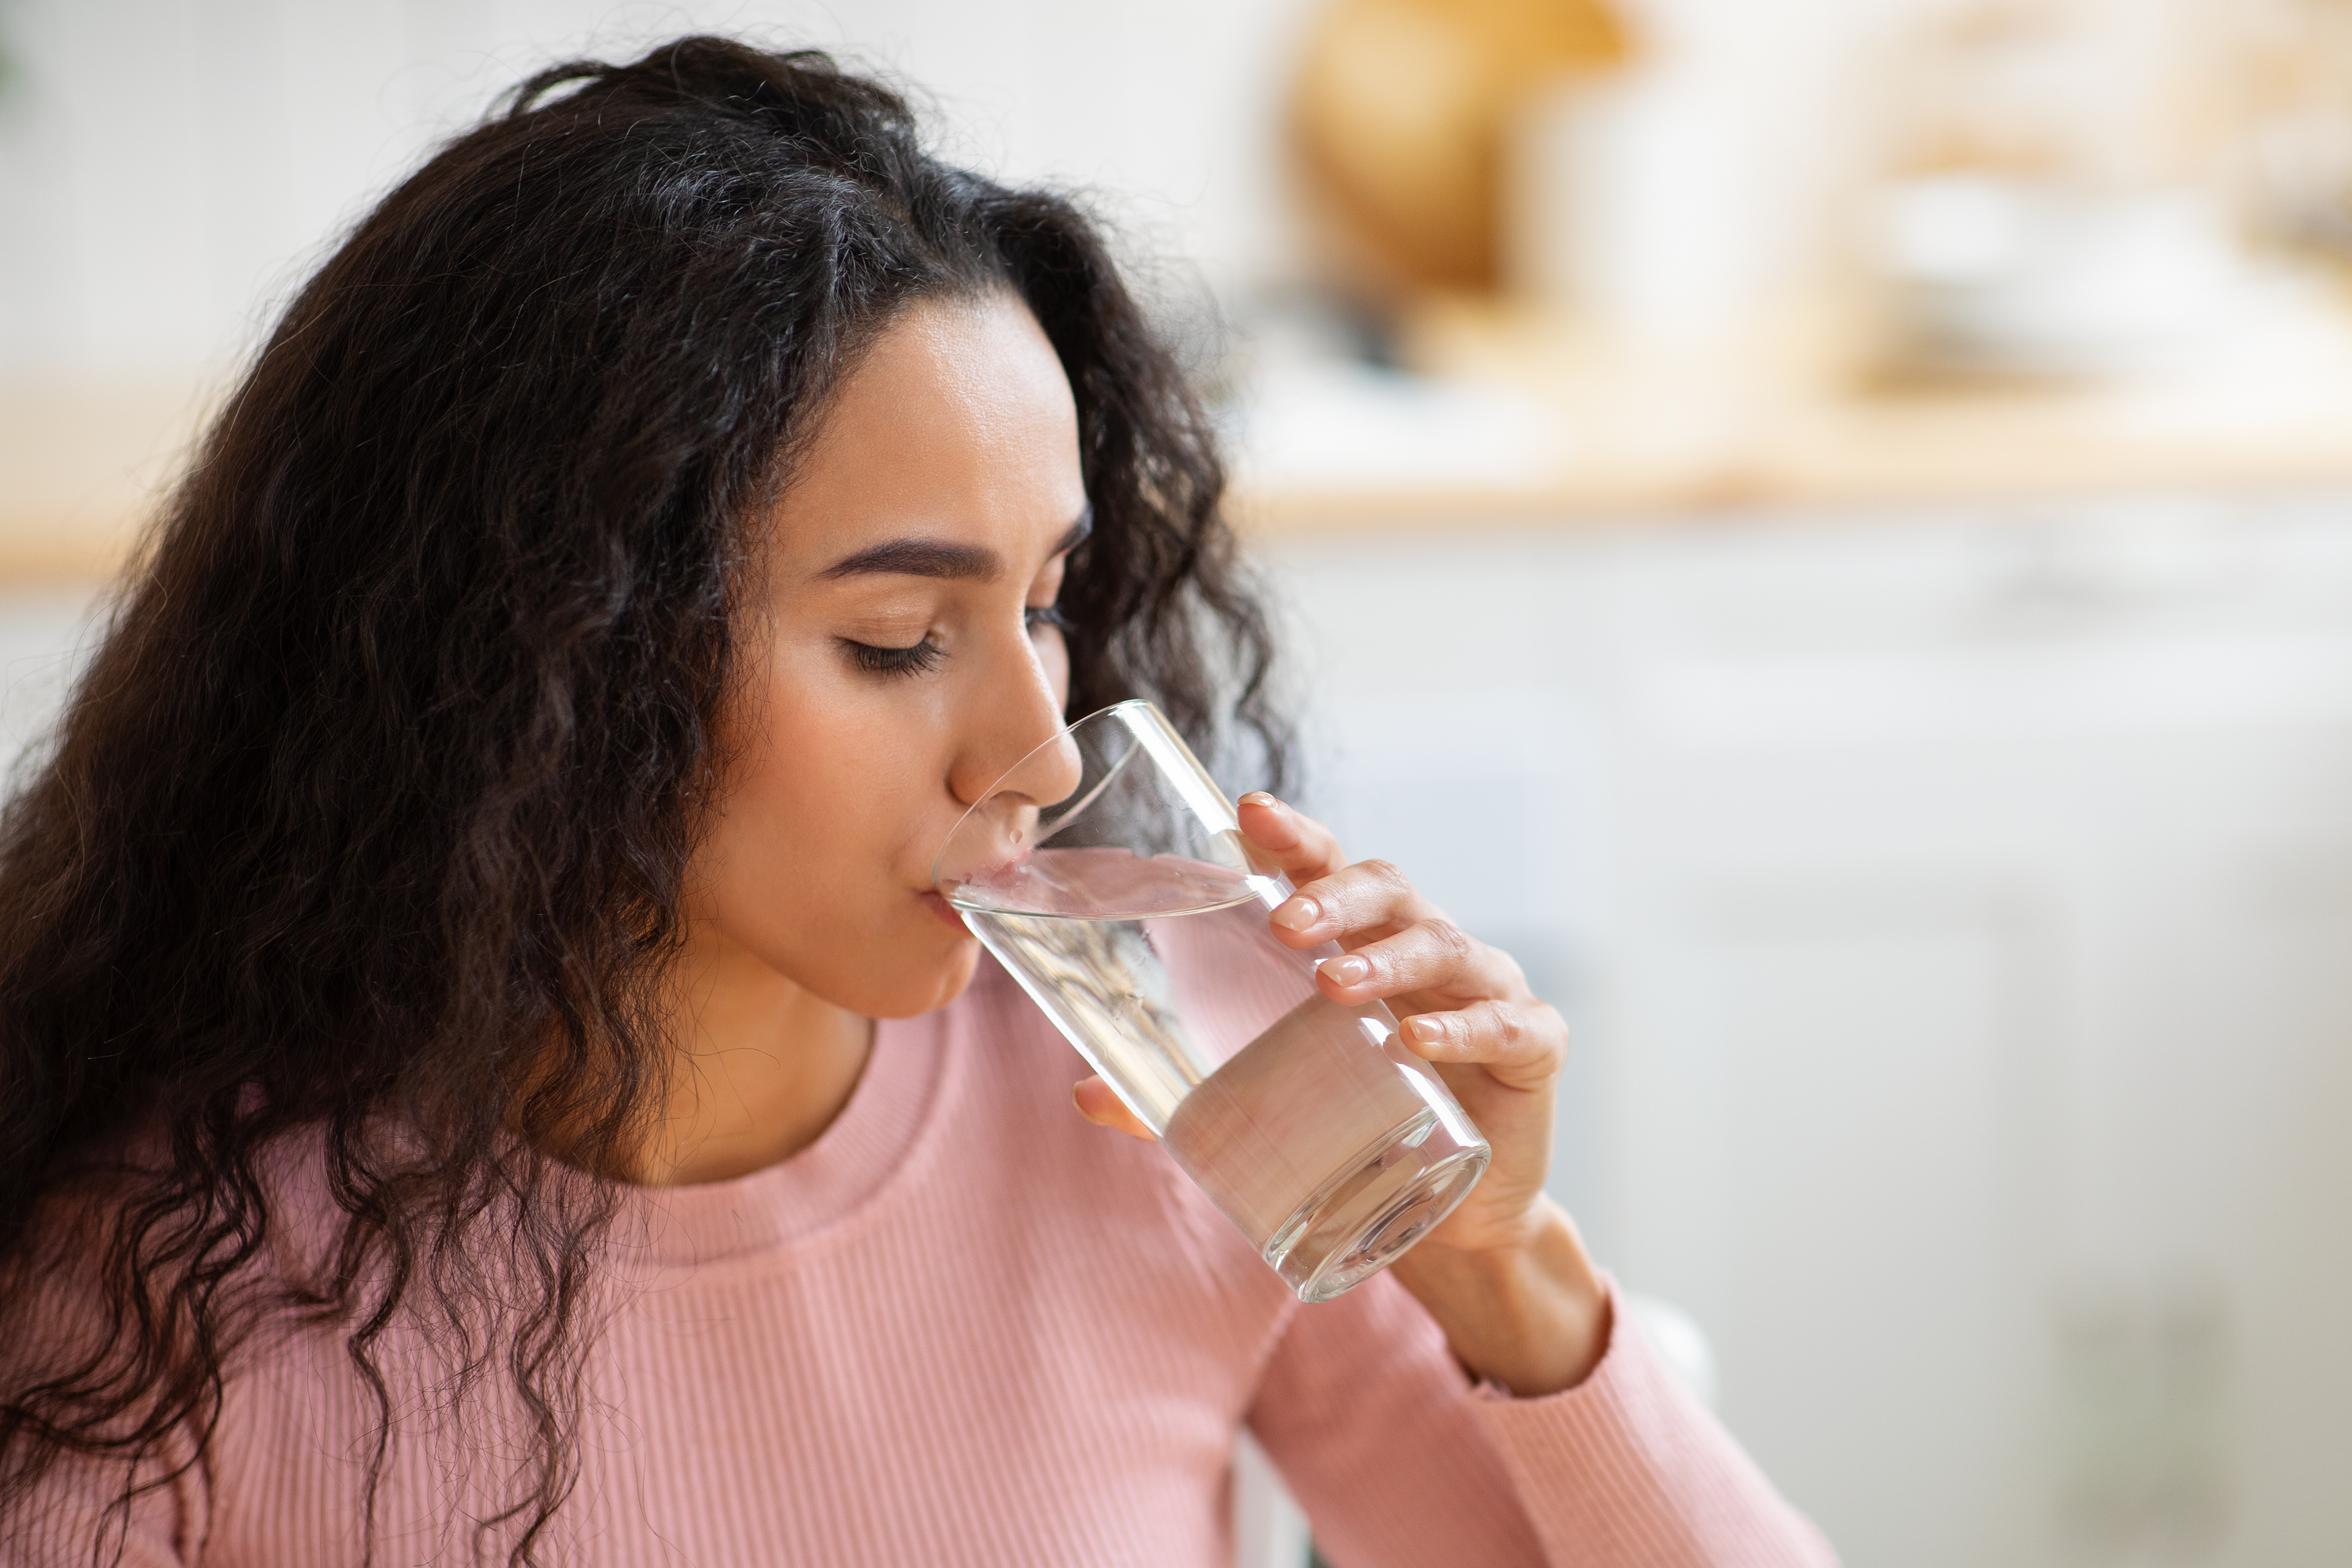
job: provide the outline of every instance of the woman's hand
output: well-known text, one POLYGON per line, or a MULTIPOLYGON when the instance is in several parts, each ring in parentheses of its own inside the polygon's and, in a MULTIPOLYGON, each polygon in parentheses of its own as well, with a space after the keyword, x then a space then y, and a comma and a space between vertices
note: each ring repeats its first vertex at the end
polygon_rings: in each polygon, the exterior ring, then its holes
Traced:
MULTIPOLYGON (((1532 994, 1516 961, 1463 933, 1395 868, 1379 860, 1348 866, 1330 830, 1261 793, 1240 802, 1242 831, 1289 876, 1297 892, 1272 913, 1274 935, 1296 950, 1337 941, 1345 954, 1320 965, 1317 984, 1335 1003, 1386 1002, 1401 1018, 1407 1047, 1432 1063, 1494 1149, 1493 1163, 1472 1194, 1392 1269, 1445 1329, 1455 1353, 1470 1370, 1526 1395, 1552 1392, 1581 1381, 1604 1350, 1609 1331, 1605 1294, 1566 1214, 1546 1195, 1557 1084, 1569 1043, 1559 1012, 1532 994)), ((1094 1078, 1077 1086, 1076 1103, 1092 1121, 1150 1136, 1106 1084, 1094 1078)))

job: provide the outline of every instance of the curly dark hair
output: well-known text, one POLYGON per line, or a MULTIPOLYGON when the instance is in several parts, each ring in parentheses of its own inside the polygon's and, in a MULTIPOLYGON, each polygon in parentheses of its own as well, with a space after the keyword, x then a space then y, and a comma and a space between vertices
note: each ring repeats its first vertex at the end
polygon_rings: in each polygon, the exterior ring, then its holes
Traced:
POLYGON ((737 669, 731 614, 795 444, 860 350, 911 300, 1012 290, 1040 321, 1074 389, 1094 527, 1063 588, 1074 712, 1149 695, 1206 749, 1239 742, 1278 781, 1286 736, 1265 695, 1270 639, 1219 512, 1223 479, 1207 420, 1089 219, 1064 196, 1006 187, 928 156, 902 99, 825 58, 698 36, 619 66, 581 61, 541 70, 376 206, 293 301, 206 437, 123 588, 47 754, 0 821, 0 1510, 21 1518, 41 1477, 68 1454, 123 1465, 122 1506, 199 1459, 236 1361, 277 1321, 332 1325, 376 1403, 369 1502, 398 1431, 374 1352, 401 1313, 436 1323, 461 1389, 498 1379, 536 1426, 511 1510, 476 1532, 477 1554, 531 1563, 572 1482, 595 1262, 617 1189, 579 1172, 619 1169, 647 1126, 673 1050, 651 993, 680 942, 680 893, 737 669), (313 1142, 339 1215, 321 1266, 289 1277, 265 1265, 289 1225, 268 1176, 271 1151, 299 1134, 313 1142), (59 1279, 75 1280, 73 1332, 44 1325, 59 1279))

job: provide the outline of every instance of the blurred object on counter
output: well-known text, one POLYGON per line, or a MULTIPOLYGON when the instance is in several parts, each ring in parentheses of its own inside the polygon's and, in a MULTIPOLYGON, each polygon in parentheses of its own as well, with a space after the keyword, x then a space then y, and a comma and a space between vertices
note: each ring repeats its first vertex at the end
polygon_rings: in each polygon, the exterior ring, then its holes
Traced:
POLYGON ((1898 374, 2098 377, 2206 370, 2227 362, 2292 362, 2326 304, 2250 251, 2227 195, 2240 128, 2230 89, 2242 18, 2210 5, 2117 4, 2116 0, 1979 0, 1923 31, 1895 78, 1905 106, 1894 132, 1869 258, 1884 289, 1884 367, 1898 374))
POLYGON ((1714 77, 1685 59, 1666 58, 1603 83, 1555 89, 1532 98, 1513 124, 1505 219, 1505 268, 1513 293, 1529 303, 1582 315, 1630 342, 1671 348, 1717 341, 1735 331, 1755 305, 1759 183, 1748 151, 1743 110, 1714 77))
POLYGON ((1538 490, 1559 480, 1567 447, 1555 410, 1508 384, 1417 375, 1393 363, 1391 334, 1425 300, 1493 294, 1504 285, 1514 135, 1529 105, 1574 97, 1633 54, 1628 29, 1608 0, 1331 0, 1310 25, 1291 93, 1288 132, 1321 287, 1279 291, 1262 300, 1224 370, 1223 410, 1242 488, 1255 493, 1436 492, 1490 487, 1538 490))
POLYGON ((2352 5, 2343 0, 2236 0, 2242 38, 2236 112, 2242 128, 2234 174, 2256 237, 2345 264, 2352 262, 2352 5))
POLYGON ((1267 372, 1234 412, 1233 437, 1235 479, 1246 493, 1321 493, 1349 495, 1381 490, 1418 492, 1500 489, 1516 492, 1559 483, 1567 477, 1571 443, 1551 409, 1543 401, 1506 386, 1429 377, 1360 362, 1332 359, 1291 361, 1267 372))
POLYGON ((1529 98, 1620 64, 1632 53, 1627 28, 1606 0, 1334 0, 1310 28, 1292 95, 1291 135, 1316 242, 1341 286, 1371 299, 1392 301, 1433 290, 1491 291, 1500 285, 1506 149, 1515 119, 1529 98))
POLYGON ((1942 375, 2101 376, 2206 368, 2226 358, 2292 355, 2308 338, 2298 329, 2326 306, 2250 258, 2218 198, 2194 189, 2111 190, 1954 173, 1902 182, 1885 193, 1879 258, 1889 285, 1890 353, 1898 369, 1942 375))
POLYGON ((1498 486, 1516 490, 1554 485, 1564 479, 1570 445, 1556 410, 1538 395, 1494 378, 1420 375, 1395 363, 1394 322, 1323 291, 1298 291, 1268 296, 1244 320, 1222 369, 1216 405, 1227 437, 1236 483, 1245 495, 1455 491, 1498 486))
POLYGON ((1912 32, 1908 58, 1895 62, 1894 85, 1905 108, 1893 130, 1895 166, 1903 174, 1971 172, 2116 189, 2210 181, 2226 160, 2230 132, 2226 84, 2214 68, 2235 29, 2225 20, 2236 0, 1970 0, 1912 32))

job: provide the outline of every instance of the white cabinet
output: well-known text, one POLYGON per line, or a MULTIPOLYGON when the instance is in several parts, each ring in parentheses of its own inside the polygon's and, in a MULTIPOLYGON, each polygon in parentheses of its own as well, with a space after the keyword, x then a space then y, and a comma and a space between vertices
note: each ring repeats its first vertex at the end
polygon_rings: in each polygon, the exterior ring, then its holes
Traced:
POLYGON ((1307 789, 1356 853, 1396 858, 1469 927, 1514 948, 1578 1030, 1554 1184, 1622 1279, 1692 1310, 1715 1340, 1724 1417, 1858 1568, 2076 1563, 2334 1563, 2352 1560, 2352 1512, 2336 1500, 2352 1457, 2352 500, 2076 504, 2001 515, 1887 517, 1282 542, 1261 551, 1293 610, 1317 765, 1307 789))

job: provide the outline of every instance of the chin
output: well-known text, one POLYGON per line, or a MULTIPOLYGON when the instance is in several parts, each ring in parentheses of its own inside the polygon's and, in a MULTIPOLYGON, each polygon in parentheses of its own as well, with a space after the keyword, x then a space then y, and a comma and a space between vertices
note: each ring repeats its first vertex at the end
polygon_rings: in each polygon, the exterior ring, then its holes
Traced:
POLYGON ((956 999, 970 984, 975 975, 982 952, 978 940, 967 938, 960 945, 961 950, 954 962, 941 977, 940 988, 928 1011, 945 1006, 956 999))
POLYGON ((955 1000, 970 984, 976 972, 982 947, 976 938, 940 931, 920 942, 906 942, 887 973, 867 974, 856 999, 836 999, 855 1011, 877 1018, 908 1018, 931 1012, 955 1000))

